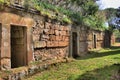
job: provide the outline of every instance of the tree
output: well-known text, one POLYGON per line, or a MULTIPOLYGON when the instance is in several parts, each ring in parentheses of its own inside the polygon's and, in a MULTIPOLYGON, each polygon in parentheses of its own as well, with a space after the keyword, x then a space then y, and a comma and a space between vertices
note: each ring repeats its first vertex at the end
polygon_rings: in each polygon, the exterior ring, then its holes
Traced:
POLYGON ((116 29, 120 30, 120 7, 117 9, 116 16, 112 18, 109 22, 110 26, 114 28, 112 29, 116 29))
POLYGON ((109 20, 114 17, 116 17, 116 14, 117 10, 113 8, 108 8, 104 10, 104 11, 106 15, 106 19, 109 20))

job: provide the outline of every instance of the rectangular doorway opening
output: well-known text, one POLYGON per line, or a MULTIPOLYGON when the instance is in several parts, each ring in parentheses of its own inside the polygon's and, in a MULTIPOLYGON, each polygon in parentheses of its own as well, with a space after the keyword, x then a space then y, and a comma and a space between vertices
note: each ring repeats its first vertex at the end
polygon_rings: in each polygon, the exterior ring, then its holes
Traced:
POLYGON ((23 26, 18 26, 12 25, 11 28, 11 68, 15 68, 23 66, 26 66, 27 64, 27 28, 23 26))
POLYGON ((96 35, 94 35, 94 48, 96 48, 96 35))
POLYGON ((78 46, 77 41, 77 34, 78 33, 74 32, 72 34, 72 54, 73 58, 79 57, 78 56, 78 49, 77 44, 78 46))

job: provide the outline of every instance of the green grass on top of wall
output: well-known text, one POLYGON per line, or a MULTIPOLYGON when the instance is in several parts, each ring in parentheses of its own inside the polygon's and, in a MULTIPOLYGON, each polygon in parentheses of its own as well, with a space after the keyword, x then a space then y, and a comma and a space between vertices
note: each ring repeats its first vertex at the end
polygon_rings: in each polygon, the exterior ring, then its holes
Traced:
POLYGON ((54 5, 43 1, 34 0, 34 6, 37 10, 42 11, 40 12, 47 15, 51 18, 56 19, 60 21, 65 22, 69 24, 71 24, 75 23, 87 26, 93 29, 102 30, 106 29, 105 28, 104 22, 105 16, 103 15, 99 15, 102 13, 98 13, 101 11, 98 11, 98 6, 91 0, 90 2, 88 1, 89 2, 85 1, 81 1, 80 3, 84 2, 83 3, 85 4, 78 5, 82 7, 83 11, 79 12, 74 11, 74 13, 72 10, 63 8, 64 7, 54 5))
MULTIPOLYGON (((54 19, 55 19, 64 23, 72 24, 76 23, 75 24, 77 23, 78 24, 87 26, 94 29, 100 29, 98 30, 104 29, 104 24, 103 26, 104 21, 102 17, 96 16, 97 13, 96 13, 98 9, 98 6, 91 0, 90 2, 88 1, 80 1, 77 3, 85 3, 78 6, 81 6, 83 8, 83 12, 75 12, 75 11, 73 12, 72 10, 66 9, 60 6, 53 5, 49 3, 43 1, 35 0, 25 0, 24 5, 24 7, 31 8, 31 7, 36 9, 40 11, 42 15, 48 16, 49 18, 54 19)), ((5 2, 3 1, 5 0, 1 0, 0 1, 2 3, 3 3, 5 2)), ((6 0, 5 1, 6 1, 5 4, 6 3, 10 2, 6 0)), ((79 0, 75 0, 75 2, 77 1, 79 0)))

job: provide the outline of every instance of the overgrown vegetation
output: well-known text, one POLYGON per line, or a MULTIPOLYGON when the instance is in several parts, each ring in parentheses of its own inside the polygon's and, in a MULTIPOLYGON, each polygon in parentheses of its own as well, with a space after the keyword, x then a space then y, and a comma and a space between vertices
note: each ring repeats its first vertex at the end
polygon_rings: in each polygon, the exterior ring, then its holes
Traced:
POLYGON ((41 11, 42 14, 45 14, 52 18, 54 18, 64 22, 71 23, 75 23, 85 25, 91 28, 95 29, 99 29, 101 30, 105 28, 104 21, 105 23, 104 17, 106 16, 102 15, 100 16, 97 14, 101 13, 98 9, 98 7, 93 0, 88 1, 86 0, 69 0, 69 2, 74 3, 76 3, 76 5, 81 7, 83 10, 80 12, 81 11, 77 12, 78 11, 74 12, 69 9, 66 9, 60 6, 56 6, 49 3, 46 2, 48 1, 43 1, 35 0, 33 1, 35 5, 34 7, 38 10, 41 11))
POLYGON ((9 4, 9 0, 0 0, 0 5, 7 4, 9 4))
MULTIPOLYGON (((66 5, 67 5, 71 4, 70 8, 71 6, 72 8, 72 3, 74 6, 75 4, 77 8, 78 7, 82 8, 78 11, 75 11, 74 9, 74 11, 68 8, 62 7, 58 5, 54 5, 48 2, 50 1, 46 0, 25 0, 24 5, 25 8, 28 9, 30 8, 28 7, 32 8, 31 7, 36 9, 39 10, 42 15, 45 15, 53 19, 55 19, 59 21, 64 22, 70 24, 74 24, 72 23, 77 24, 84 25, 94 29, 98 29, 103 30, 105 28, 104 21, 105 23, 103 16, 104 18, 104 15, 100 15, 100 16, 97 14, 101 13, 98 9, 98 7, 96 3, 95 4, 94 0, 66 0, 62 2, 66 2, 65 6, 66 5)), ((4 3, 4 1, 5 0, 0 0, 0 3, 4 3)), ((7 2, 6 0, 5 1, 7 2)))
POLYGON ((113 8, 108 8, 104 10, 105 14, 107 20, 109 20, 114 17, 116 17, 117 10, 113 8))
POLYGON ((0 3, 4 3, 4 0, 0 0, 0 3))
MULTIPOLYGON (((32 77, 27 79, 28 80, 110 80, 112 79, 115 74, 116 76, 116 74, 120 68, 118 64, 120 64, 120 48, 118 47, 114 47, 110 48, 104 49, 98 51, 94 51, 85 56, 86 57, 79 58, 76 60, 72 62, 66 63, 68 64, 64 63, 62 64, 52 68, 50 70, 42 72, 43 73, 36 74, 36 75, 32 77)), ((112 80, 117 80, 115 79, 114 79, 112 80)))
POLYGON ((82 17, 79 13, 70 11, 71 10, 67 10, 61 7, 57 6, 44 2, 40 2, 36 0, 34 0, 34 2, 35 6, 34 6, 37 10, 41 11, 42 14, 46 14, 47 15, 51 18, 54 18, 60 21, 63 21, 68 23, 72 23, 72 20, 81 22, 81 19, 82 17))

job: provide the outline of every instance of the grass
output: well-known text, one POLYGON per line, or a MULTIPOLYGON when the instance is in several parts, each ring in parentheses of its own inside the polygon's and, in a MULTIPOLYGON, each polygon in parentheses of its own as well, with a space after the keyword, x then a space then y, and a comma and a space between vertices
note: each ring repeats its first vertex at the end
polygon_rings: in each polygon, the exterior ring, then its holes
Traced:
POLYGON ((34 1, 34 6, 37 10, 41 11, 41 12, 43 15, 48 15, 50 18, 60 20, 58 21, 65 22, 71 24, 72 22, 73 17, 75 20, 77 15, 77 22, 79 20, 80 23, 81 17, 80 13, 70 11, 69 9, 65 9, 62 7, 56 6, 46 2, 34 0, 33 3, 34 1), (47 10, 47 14, 46 13, 47 10))
MULTIPOLYGON (((73 5, 72 7, 71 5, 71 8, 66 8, 68 7, 65 8, 60 6, 56 4, 56 6, 54 3, 54 6, 51 2, 36 0, 32 0, 32 1, 34 8, 40 11, 42 15, 46 16, 52 19, 55 19, 63 23, 68 24, 77 24, 87 26, 93 29, 98 30, 104 30, 105 28, 104 24, 103 26, 104 22, 104 17, 106 16, 102 15, 102 17, 100 12, 99 12, 97 4, 92 0, 88 1, 84 0, 85 1, 80 0, 76 0, 62 1, 68 4, 66 6, 72 3, 73 5), (71 9, 73 6, 76 5, 77 7, 75 8, 79 8, 80 6, 81 10, 79 11, 78 11, 74 9, 76 11, 74 11, 71 9), (100 13, 100 17, 99 15, 100 13)), ((65 5, 64 3, 63 5, 65 5)))
POLYGON ((54 67, 49 70, 39 73, 25 80, 110 80, 113 75, 117 73, 120 68, 120 65, 114 65, 116 64, 120 64, 120 48, 118 47, 113 47, 109 49, 105 49, 97 51, 90 53, 84 57, 80 58, 78 58, 72 62, 66 63, 66 64, 64 63, 60 65, 57 65, 57 67, 54 67))
MULTIPOLYGON (((81 75, 77 78, 75 79, 78 80, 110 80, 112 78, 113 74, 116 74, 118 72, 119 68, 117 65, 113 65, 111 66, 107 66, 103 68, 94 70, 93 71, 89 71, 86 73, 82 75, 81 75)), ((120 65, 119 64, 119 66, 120 66, 120 65)))

